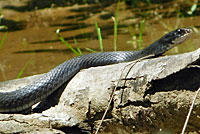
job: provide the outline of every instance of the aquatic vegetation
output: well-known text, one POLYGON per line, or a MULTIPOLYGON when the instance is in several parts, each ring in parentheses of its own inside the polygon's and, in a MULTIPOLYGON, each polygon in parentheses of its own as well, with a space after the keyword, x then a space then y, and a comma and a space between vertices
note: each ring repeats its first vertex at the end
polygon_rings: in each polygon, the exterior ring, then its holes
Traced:
POLYGON ((57 28, 56 33, 58 37, 61 41, 61 42, 67 46, 69 48, 70 48, 71 51, 78 56, 79 56, 83 53, 81 52, 80 54, 80 50, 78 47, 78 50, 74 49, 64 38, 60 35, 60 29, 58 29, 57 28))
POLYGON ((8 32, 6 32, 3 37, 1 41, 0 42, 0 49, 1 49, 4 43, 7 36, 8 32))
POLYGON ((115 16, 113 19, 114 21, 114 51, 118 50, 117 49, 117 36, 118 26, 118 22, 119 8, 120 0, 119 0, 117 4, 117 6, 115 16))
MULTIPOLYGON (((101 30, 99 26, 98 27, 98 23, 95 19, 95 26, 97 31, 99 42, 101 52, 103 52, 103 48, 104 50, 103 45, 101 33, 101 30)), ((90 49, 89 48, 89 50, 90 50, 90 49)))
POLYGON ((139 48, 140 50, 143 49, 142 44, 143 40, 142 37, 143 39, 143 34, 144 24, 145 20, 142 20, 140 26, 139 40, 139 48))

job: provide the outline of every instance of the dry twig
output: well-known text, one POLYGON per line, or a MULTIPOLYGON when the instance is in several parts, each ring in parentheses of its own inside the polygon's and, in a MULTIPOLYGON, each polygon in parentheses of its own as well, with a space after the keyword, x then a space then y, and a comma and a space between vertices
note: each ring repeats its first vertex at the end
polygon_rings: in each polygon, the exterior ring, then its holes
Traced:
POLYGON ((196 93, 194 97, 193 101, 190 107, 186 120, 184 124, 184 126, 182 130, 181 134, 184 134, 186 128, 191 114, 193 108, 198 94, 199 94, 200 90, 200 88, 199 88, 196 93))
POLYGON ((98 133, 103 122, 103 120, 104 120, 109 108, 114 97, 114 94, 118 86, 121 79, 122 79, 122 75, 124 74, 125 68, 131 65, 131 66, 128 71, 126 75, 125 74, 125 79, 128 75, 128 74, 133 67, 134 67, 136 63, 141 61, 141 60, 149 58, 154 56, 155 55, 151 55, 144 57, 136 60, 125 66, 123 69, 117 82, 117 84, 114 89, 109 100, 109 102, 103 115, 99 125, 98 126, 97 130, 96 130, 95 134, 99 134, 98 133))

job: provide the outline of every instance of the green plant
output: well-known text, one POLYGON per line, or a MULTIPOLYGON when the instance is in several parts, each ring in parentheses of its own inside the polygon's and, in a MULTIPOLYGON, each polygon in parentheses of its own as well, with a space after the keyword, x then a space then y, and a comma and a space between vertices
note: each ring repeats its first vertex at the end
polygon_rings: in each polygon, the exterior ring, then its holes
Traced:
POLYGON ((152 5, 151 0, 146 0, 146 2, 150 5, 152 5))
MULTIPOLYGON (((64 39, 60 34, 60 29, 58 29, 57 28, 56 33, 61 42, 67 46, 69 49, 70 47, 70 50, 78 56, 82 55, 82 53, 80 49, 77 44, 78 44, 76 38, 74 38, 74 42, 75 42, 77 48, 75 49, 66 41, 64 39)), ((118 16, 119 8, 120 0, 118 0, 117 6, 116 13, 115 17, 113 17, 114 23, 114 51, 118 50, 117 49, 117 36, 118 20, 118 16)), ((98 23, 95 19, 95 26, 97 31, 100 47, 101 52, 105 51, 104 50, 102 39, 101 30, 99 26, 98 27, 98 23)), ((90 48, 85 48, 86 50, 90 52, 95 53, 96 51, 90 48)))
POLYGON ((3 37, 0 43, 0 49, 2 47, 4 43, 7 36, 7 33, 9 32, 6 32, 3 37))
POLYGON ((97 32, 99 41, 100 47, 101 52, 103 52, 103 48, 104 50, 103 46, 101 33, 101 29, 98 27, 98 23, 95 19, 95 25, 97 32))
POLYGON ((61 42, 67 46, 69 48, 70 48, 71 51, 78 56, 79 56, 83 53, 79 53, 80 49, 78 50, 75 49, 66 41, 64 39, 60 34, 60 29, 58 29, 57 28, 56 33, 58 37, 61 41, 61 42))
POLYGON ((115 17, 113 17, 114 23, 114 51, 117 51, 117 36, 118 24, 118 20, 119 8, 120 0, 118 0, 117 6, 116 10, 115 17))
POLYGON ((92 53, 95 53, 98 52, 90 48, 85 48, 86 50, 92 53))
POLYGON ((78 43, 75 37, 74 38, 74 42, 76 46, 76 48, 79 54, 82 55, 82 52, 78 45, 78 43))
POLYGON ((144 48, 142 47, 143 35, 144 24, 145 20, 142 20, 140 26, 139 40, 139 49, 140 49, 144 48))
POLYGON ((24 72, 27 67, 31 62, 31 60, 29 60, 29 61, 25 63, 25 64, 18 74, 16 78, 17 78, 17 79, 21 77, 21 76, 24 72))

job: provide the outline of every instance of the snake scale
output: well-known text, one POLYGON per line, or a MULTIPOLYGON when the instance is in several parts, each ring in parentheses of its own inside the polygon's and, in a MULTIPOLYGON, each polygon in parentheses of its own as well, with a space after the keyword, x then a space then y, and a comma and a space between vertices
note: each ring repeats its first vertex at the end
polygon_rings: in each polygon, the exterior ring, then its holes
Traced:
POLYGON ((11 92, 0 92, 0 113, 13 113, 22 111, 27 109, 44 99, 58 89, 62 85, 69 80, 77 73, 82 69, 88 68, 90 67, 101 66, 123 62, 133 61, 147 56, 157 56, 161 55, 165 52, 178 44, 182 43, 184 41, 189 38, 192 32, 192 28, 180 28, 175 30, 168 33, 147 47, 142 50, 136 51, 127 51, 105 52, 95 53, 84 55, 70 59, 59 65, 45 74, 37 80, 32 83, 31 84, 11 92))

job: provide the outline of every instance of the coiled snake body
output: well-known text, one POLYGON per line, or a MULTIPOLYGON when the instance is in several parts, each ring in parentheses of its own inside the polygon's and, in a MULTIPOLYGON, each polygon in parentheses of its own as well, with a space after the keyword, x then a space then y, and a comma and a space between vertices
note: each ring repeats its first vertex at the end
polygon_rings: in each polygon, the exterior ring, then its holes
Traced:
POLYGON ((91 67, 100 66, 119 63, 124 62, 132 61, 148 56, 158 56, 162 54, 176 45, 181 43, 188 38, 192 31, 190 28, 181 28, 170 32, 144 49, 139 51, 126 51, 106 52, 89 54, 73 58, 59 65, 53 69, 31 84, 24 87, 11 92, 0 92, 0 112, 4 113, 13 112, 19 112, 29 108, 33 105, 42 100, 59 88, 63 84, 68 81, 78 72, 82 69, 91 67))

